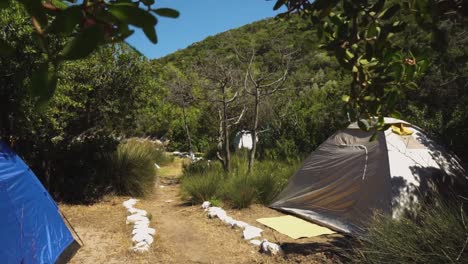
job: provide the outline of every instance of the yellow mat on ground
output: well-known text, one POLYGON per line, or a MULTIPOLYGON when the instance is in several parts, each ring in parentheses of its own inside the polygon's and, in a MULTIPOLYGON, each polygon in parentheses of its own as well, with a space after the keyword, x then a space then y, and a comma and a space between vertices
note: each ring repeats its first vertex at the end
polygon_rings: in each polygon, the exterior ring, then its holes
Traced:
POLYGON ((258 222, 273 229, 294 239, 317 236, 321 235, 337 233, 327 228, 320 226, 296 217, 289 215, 284 216, 267 218, 263 218, 257 219, 258 222))

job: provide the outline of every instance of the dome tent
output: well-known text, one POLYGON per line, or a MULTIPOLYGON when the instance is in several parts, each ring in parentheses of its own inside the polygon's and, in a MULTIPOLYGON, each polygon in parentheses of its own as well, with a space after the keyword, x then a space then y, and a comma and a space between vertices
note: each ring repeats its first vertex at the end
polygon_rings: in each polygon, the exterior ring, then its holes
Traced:
POLYGON ((345 129, 337 132, 320 145, 305 161, 301 168, 291 177, 287 186, 276 198, 270 206, 275 209, 296 215, 303 218, 341 232, 358 235, 364 232, 375 211, 398 218, 402 215, 404 211, 412 208, 418 201, 418 197, 428 191, 431 186, 431 182, 442 182, 453 185, 468 183, 465 172, 457 159, 427 137, 419 128, 401 120, 390 118, 385 118, 385 123, 392 126, 386 130, 378 132, 377 140, 369 141, 374 132, 367 132, 359 129, 356 123, 352 124, 345 129))
POLYGON ((66 263, 74 254, 80 246, 76 241, 61 217, 57 205, 30 169, 7 145, 0 141, 0 258, 0 263, 20 263, 24 264, 35 263, 66 263))

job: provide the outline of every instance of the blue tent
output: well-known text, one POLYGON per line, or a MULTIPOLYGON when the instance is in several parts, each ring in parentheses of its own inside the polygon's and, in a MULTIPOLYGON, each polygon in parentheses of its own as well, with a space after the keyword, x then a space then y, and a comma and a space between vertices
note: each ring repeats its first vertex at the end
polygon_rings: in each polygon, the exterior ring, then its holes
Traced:
POLYGON ((0 141, 0 263, 13 264, 48 263, 63 263, 68 261, 78 249, 79 245, 75 240, 62 218, 57 205, 28 166, 4 143, 0 141))

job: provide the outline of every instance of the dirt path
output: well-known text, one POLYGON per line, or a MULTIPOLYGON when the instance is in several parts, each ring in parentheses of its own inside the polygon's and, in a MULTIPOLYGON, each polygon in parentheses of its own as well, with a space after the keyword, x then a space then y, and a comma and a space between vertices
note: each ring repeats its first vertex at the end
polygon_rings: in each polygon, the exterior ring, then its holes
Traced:
POLYGON ((246 241, 242 241, 240 231, 232 229, 226 226, 219 221, 208 219, 202 209, 197 206, 188 206, 183 204, 179 197, 179 185, 171 185, 159 189, 152 199, 143 201, 140 206, 152 214, 154 223, 158 231, 156 242, 157 241, 161 242, 157 245, 161 257, 164 263, 266 263, 271 262, 271 259, 257 253, 255 248, 246 241))
POLYGON ((229 263, 333 263, 337 261, 330 252, 332 242, 339 237, 329 237, 295 241, 256 223, 255 219, 262 217, 276 216, 281 214, 264 206, 254 205, 249 209, 239 210, 227 210, 229 215, 236 219, 244 221, 264 229, 263 237, 273 242, 281 243, 287 248, 286 257, 274 257, 258 253, 258 248, 243 240, 241 230, 230 228, 217 219, 208 219, 205 212, 198 206, 185 205, 179 196, 180 192, 180 186, 173 177, 164 179, 156 185, 154 194, 138 202, 135 207, 147 210, 151 215, 151 226, 157 230, 155 241, 152 245, 150 252, 143 254, 135 254, 130 251, 131 243, 131 227, 125 224, 126 212, 121 203, 129 197, 112 197, 92 206, 77 206, 61 205, 62 209, 84 241, 85 245, 73 259, 71 263, 81 264, 112 263, 229 263))

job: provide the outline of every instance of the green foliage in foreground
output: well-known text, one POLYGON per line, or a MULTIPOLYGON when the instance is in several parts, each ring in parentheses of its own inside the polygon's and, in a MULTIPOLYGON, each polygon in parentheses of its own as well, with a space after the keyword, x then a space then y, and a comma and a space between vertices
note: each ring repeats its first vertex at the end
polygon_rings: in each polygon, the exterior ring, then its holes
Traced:
POLYGON ((252 173, 248 174, 248 163, 246 158, 235 156, 233 160, 233 169, 231 174, 226 175, 222 167, 217 163, 203 161, 191 164, 184 169, 184 175, 182 179, 182 192, 185 197, 193 202, 198 203, 210 200, 221 200, 234 208, 245 208, 256 202, 267 205, 281 192, 287 183, 289 178, 298 167, 299 162, 286 163, 272 160, 260 161, 257 164, 252 173))
POLYGON ((436 205, 427 205, 422 208, 415 220, 406 218, 399 220, 395 220, 388 216, 378 216, 374 221, 369 231, 367 239, 363 241, 362 247, 354 249, 354 254, 353 259, 358 263, 468 263, 468 228, 467 224, 468 214, 461 209, 453 206, 440 203, 436 205))
POLYGON ((148 195, 153 191, 156 178, 156 172, 154 164, 155 160, 154 159, 157 150, 151 142, 137 139, 131 139, 119 144, 115 152, 109 157, 109 161, 107 173, 112 180, 112 185, 118 195, 143 196, 148 195))

